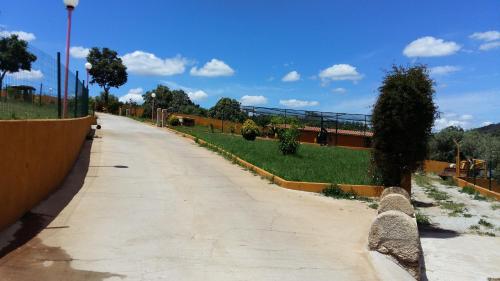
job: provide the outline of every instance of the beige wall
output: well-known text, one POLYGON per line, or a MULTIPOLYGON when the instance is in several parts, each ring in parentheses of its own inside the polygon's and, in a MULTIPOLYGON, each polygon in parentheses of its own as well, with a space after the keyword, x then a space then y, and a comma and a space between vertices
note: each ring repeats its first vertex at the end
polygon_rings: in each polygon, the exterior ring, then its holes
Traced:
POLYGON ((59 186, 72 167, 79 154, 81 147, 90 128, 92 117, 81 118, 60 120, 16 120, 0 121, 0 230, 14 222, 43 199, 55 188, 59 186))

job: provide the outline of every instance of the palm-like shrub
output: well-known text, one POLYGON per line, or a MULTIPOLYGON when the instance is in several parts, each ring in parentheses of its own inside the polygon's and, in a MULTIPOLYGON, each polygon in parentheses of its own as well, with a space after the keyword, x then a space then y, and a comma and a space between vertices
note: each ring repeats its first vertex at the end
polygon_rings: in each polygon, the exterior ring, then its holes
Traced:
POLYGON ((178 126, 180 125, 180 121, 179 121, 178 117, 177 117, 174 115, 170 115, 167 120, 167 123, 171 126, 178 126))
POLYGON ((299 139, 300 133, 297 127, 293 126, 289 129, 285 129, 280 131, 279 136, 279 148, 281 152, 285 155, 291 154, 295 154, 296 153, 298 149, 300 144, 299 139))
POLYGON ((253 120, 249 119, 247 119, 242 126, 241 131, 242 136, 247 140, 255 140, 256 138, 259 134, 259 129, 257 125, 253 120))

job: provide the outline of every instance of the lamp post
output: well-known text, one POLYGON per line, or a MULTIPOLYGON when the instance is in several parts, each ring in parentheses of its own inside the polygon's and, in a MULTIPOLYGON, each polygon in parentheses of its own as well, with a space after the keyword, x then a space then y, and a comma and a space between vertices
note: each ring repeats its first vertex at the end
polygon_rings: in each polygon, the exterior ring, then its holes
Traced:
POLYGON ((88 62, 84 64, 86 65, 85 66, 87 75, 87 81, 86 79, 87 83, 86 83, 87 85, 86 86, 88 89, 89 79, 89 72, 92 68, 92 64, 88 62))
POLYGON ((65 72, 65 84, 64 88, 63 111, 63 118, 67 118, 67 108, 68 86, 69 64, 69 53, 70 45, 71 25, 71 21, 72 13, 74 9, 78 4, 80 0, 63 0, 64 5, 65 5, 68 12, 67 32, 66 39, 66 49, 65 72))
POLYGON ((154 92, 151 94, 152 100, 152 121, 154 124, 154 106, 156 95, 154 92))

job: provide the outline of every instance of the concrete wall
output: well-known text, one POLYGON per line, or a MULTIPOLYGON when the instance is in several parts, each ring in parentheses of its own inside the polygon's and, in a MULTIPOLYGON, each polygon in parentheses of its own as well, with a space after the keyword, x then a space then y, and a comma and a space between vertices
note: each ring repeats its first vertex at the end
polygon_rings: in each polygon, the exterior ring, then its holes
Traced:
POLYGON ((0 153, 1 157, 0 164, 0 230, 14 222, 43 199, 53 190, 60 185, 72 167, 79 154, 81 147, 90 128, 92 117, 74 119, 56 120, 16 120, 0 121, 0 153))

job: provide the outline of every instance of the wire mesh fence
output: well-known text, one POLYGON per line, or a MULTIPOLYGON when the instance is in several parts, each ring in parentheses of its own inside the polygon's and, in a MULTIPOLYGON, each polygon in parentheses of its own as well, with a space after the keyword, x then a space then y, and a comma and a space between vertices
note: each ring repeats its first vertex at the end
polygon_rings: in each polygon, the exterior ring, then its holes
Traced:
MULTIPOLYGON (((62 98, 64 94, 64 77, 63 73, 64 65, 60 64, 60 58, 59 54, 54 57, 30 45, 29 51, 37 57, 36 61, 32 63, 31 71, 22 70, 15 73, 8 73, 4 76, 2 89, 0 89, 0 119, 48 119, 61 118, 62 114, 62 98)), ((68 112, 67 117, 79 117, 88 115, 88 91, 84 86, 83 82, 78 79, 77 73, 69 72, 68 83, 68 112)))
POLYGON ((253 117, 255 119, 263 119, 263 122, 269 122, 269 119, 273 117, 282 117, 284 123, 292 122, 297 124, 302 127, 310 127, 331 130, 348 130, 360 132, 364 134, 372 131, 371 120, 371 115, 329 112, 311 111, 287 109, 247 106, 242 106, 242 110, 249 116, 253 117))

